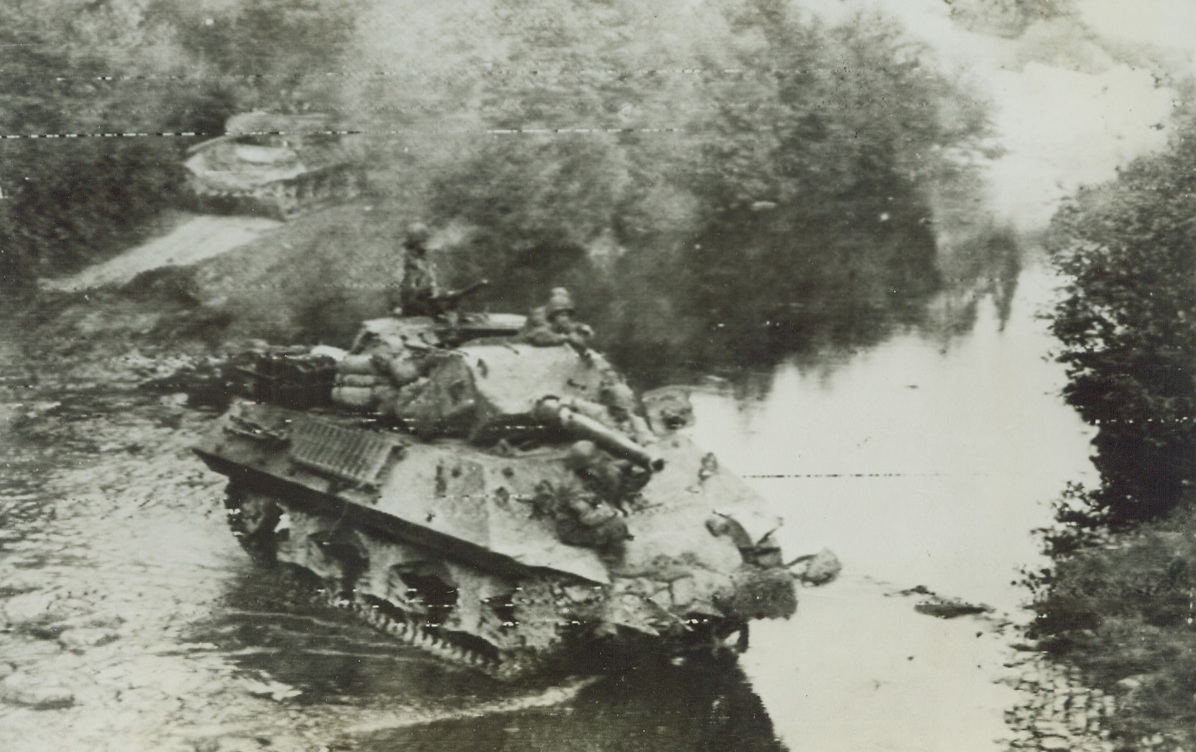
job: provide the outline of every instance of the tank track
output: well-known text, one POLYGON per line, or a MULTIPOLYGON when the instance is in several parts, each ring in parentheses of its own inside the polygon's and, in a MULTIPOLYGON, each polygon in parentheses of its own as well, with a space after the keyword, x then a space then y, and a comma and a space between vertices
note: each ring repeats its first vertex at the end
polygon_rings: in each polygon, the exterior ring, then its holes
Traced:
POLYGON ((376 604, 360 598, 346 598, 326 589, 318 589, 315 598, 318 603, 350 613, 360 620, 405 645, 416 648, 452 665, 478 671, 498 681, 511 682, 539 673, 551 662, 547 659, 530 654, 522 655, 511 654, 495 658, 475 649, 458 644, 408 620, 389 615, 376 604))
MULTIPOLYGON (((510 682, 543 672, 560 661, 565 649, 564 635, 571 621, 564 588, 577 585, 560 577, 531 576, 497 599, 491 608, 475 610, 482 617, 472 629, 462 623, 447 624, 444 604, 431 603, 427 593, 414 592, 409 600, 393 594, 396 589, 378 586, 387 579, 378 569, 371 570, 371 562, 402 560, 421 553, 417 547, 358 528, 346 530, 335 514, 296 508, 272 497, 230 486, 224 499, 229 527, 249 556, 261 564, 285 566, 312 586, 314 601, 346 612, 403 644, 415 647, 445 662, 480 672, 499 681, 510 682), (296 546, 296 540, 327 538, 326 542, 296 546)), ((457 576, 473 583, 495 583, 493 574, 460 562, 438 562, 450 566, 457 576)), ((481 601, 462 584, 459 594, 481 601)))
POLYGON ((339 169, 314 173, 237 190, 218 190, 195 183, 191 186, 195 202, 200 209, 226 213, 245 211, 252 213, 264 213, 276 219, 287 221, 307 212, 327 206, 349 202, 362 194, 364 180, 358 175, 350 170, 339 169))

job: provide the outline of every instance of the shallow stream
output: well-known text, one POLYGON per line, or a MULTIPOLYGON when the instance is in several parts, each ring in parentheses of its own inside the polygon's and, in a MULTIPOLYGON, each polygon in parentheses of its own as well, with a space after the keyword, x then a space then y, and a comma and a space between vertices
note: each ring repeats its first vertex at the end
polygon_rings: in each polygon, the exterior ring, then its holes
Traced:
POLYGON ((1002 749, 1010 736, 1004 714, 1025 697, 1001 679, 1018 676, 1015 623, 1025 621, 1017 567, 1037 562, 1033 529, 1050 521, 1049 498, 1086 472, 1087 432, 1057 396, 1062 374, 1045 357, 1050 342, 1035 314, 1049 296, 1052 280, 1038 267, 1024 271, 1007 319, 986 298, 970 331, 943 335, 911 327, 875 346, 694 387, 696 437, 770 499, 787 519, 785 548, 798 554, 831 547, 846 565, 839 583, 804 591, 798 615, 789 622, 759 624, 740 666, 656 667, 618 677, 581 677, 542 685, 504 686, 432 660, 318 606, 248 561, 225 528, 219 482, 187 450, 214 415, 183 408, 175 400, 83 382, 48 391, 11 352, 5 372, 4 439, 0 447, 0 603, 10 628, 0 634, 0 674, 9 675, 0 714, 6 750, 474 749, 613 750, 787 749, 858 750, 1002 749), (943 620, 914 610, 925 594, 900 592, 917 588, 994 607, 990 614, 943 620))

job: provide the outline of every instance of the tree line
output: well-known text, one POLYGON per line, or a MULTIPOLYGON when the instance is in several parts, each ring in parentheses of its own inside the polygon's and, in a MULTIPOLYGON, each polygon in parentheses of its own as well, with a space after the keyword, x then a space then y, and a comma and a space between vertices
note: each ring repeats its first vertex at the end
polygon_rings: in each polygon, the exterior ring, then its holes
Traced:
POLYGON ((1096 430, 1094 460, 1101 477, 1101 486, 1078 495, 1063 513, 1066 521, 1080 528, 1126 528, 1163 517, 1194 500, 1193 485, 1196 481, 1196 224, 1196 115, 1190 107, 1176 114, 1169 148, 1160 154, 1139 159, 1121 170, 1115 181, 1081 190, 1055 216, 1050 233, 1055 263, 1066 279, 1063 298, 1053 313, 1052 329, 1062 346, 1059 359, 1068 369, 1067 399, 1096 430))
POLYGON ((600 310, 611 346, 634 344, 656 355, 700 341, 706 344, 677 358, 757 360, 817 329, 847 327, 852 338, 939 287, 930 186, 965 173, 990 136, 983 103, 937 67, 932 55, 892 20, 871 12, 831 26, 784 0, 670 0, 649 6, 633 0, 571 5, 545 0, 480 0, 453 8, 454 35, 429 35, 448 15, 412 1, 398 0, 360 37, 361 54, 388 75, 362 78, 354 96, 361 116, 373 113, 372 132, 398 134, 379 141, 380 163, 399 166, 390 182, 423 195, 431 224, 466 228, 453 256, 459 280, 490 277, 494 304, 525 306, 527 295, 562 280, 581 288, 583 309, 600 310))
MULTIPOLYGON (((451 3, 380 0, 57 0, 49 4, 15 3, 0 11, 13 44, 0 47, 0 128, 6 134, 137 132, 217 134, 228 115, 249 110, 331 112, 366 142, 372 203, 396 214, 419 216, 454 240, 441 258, 455 283, 490 277, 492 305, 521 308, 552 283, 574 284, 584 307, 598 312, 609 338, 653 352, 676 345, 679 357, 760 359, 816 336, 853 340, 917 312, 915 303, 940 287, 933 197, 944 179, 965 181, 989 134, 984 104, 943 71, 893 20, 872 12, 829 26, 787 0, 601 0, 463 0, 451 3)), ((180 199, 180 161, 197 137, 0 139, 0 273, 11 287, 66 270, 126 245, 180 199)))
MULTIPOLYGON (((1055 556, 1051 566, 1029 575, 1037 617, 1033 631, 1045 646, 1084 670, 1086 680, 1120 696, 1115 713, 1104 721, 1120 743, 1132 747, 1160 733, 1178 748, 1193 742, 1191 700, 1196 688, 1196 658, 1192 632, 1196 576, 1196 316, 1196 114, 1188 103, 1175 112, 1168 149, 1130 163, 1111 182, 1082 189, 1063 206, 1053 221, 1048 242, 1065 284, 1051 318, 1069 380, 1063 396, 1095 430, 1092 458, 1100 479, 1094 487, 1070 485, 1057 504, 1058 526, 1046 532, 1047 551, 1055 556)), ((1195 92, 1189 82, 1179 96, 1190 103, 1195 92)))
POLYGON ((164 211, 178 203, 185 149, 203 138, 221 134, 228 115, 249 109, 287 109, 304 90, 308 55, 334 57, 350 36, 353 25, 349 3, 269 0, 177 2, 173 0, 58 0, 43 3, 17 0, 0 7, 0 146, 0 287, 10 293, 31 287, 38 277, 71 270, 128 245, 152 230, 164 211))

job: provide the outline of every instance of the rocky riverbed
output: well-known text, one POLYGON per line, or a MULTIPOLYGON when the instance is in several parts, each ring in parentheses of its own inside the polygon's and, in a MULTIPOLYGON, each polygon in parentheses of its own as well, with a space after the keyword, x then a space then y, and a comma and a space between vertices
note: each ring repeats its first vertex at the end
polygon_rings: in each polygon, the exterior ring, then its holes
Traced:
POLYGON ((1101 721, 1116 711, 1116 697, 1086 686, 1077 672, 1051 662, 1038 653, 1031 653, 1017 663, 1017 676, 1011 683, 1025 697, 1005 714, 1013 733, 1010 744, 1012 750, 1096 752, 1113 752, 1117 747, 1109 738, 1109 733, 1101 721))

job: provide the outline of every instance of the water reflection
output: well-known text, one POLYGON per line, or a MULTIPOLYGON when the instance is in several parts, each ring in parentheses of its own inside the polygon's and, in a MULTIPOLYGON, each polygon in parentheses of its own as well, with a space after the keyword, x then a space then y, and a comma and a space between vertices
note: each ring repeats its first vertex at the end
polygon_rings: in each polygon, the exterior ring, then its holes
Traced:
POLYGON ((978 215, 975 204, 976 186, 961 180, 937 190, 933 209, 905 188, 883 197, 852 197, 830 208, 810 208, 797 215, 769 216, 748 211, 730 212, 694 238, 641 247, 612 259, 588 256, 579 249, 531 252, 519 263, 506 267, 487 264, 483 249, 465 248, 450 254, 460 282, 485 275, 494 283, 471 304, 496 310, 522 310, 541 302, 550 286, 569 286, 585 318, 597 329, 600 347, 645 387, 716 372, 737 380, 754 371, 768 371, 785 360, 824 365, 842 355, 873 347, 910 329, 934 334, 945 341, 967 335, 977 321, 979 301, 992 298, 1002 325, 1009 316, 1023 257, 1020 240, 1013 230, 978 215))
POLYGON ((314 602, 310 589, 275 570, 253 565, 241 576, 229 582, 225 592, 215 606, 211 619, 193 627, 192 641, 214 644, 247 671, 262 673, 301 692, 295 700, 303 704, 352 703, 370 706, 406 705, 411 707, 440 702, 452 702, 462 697, 490 699, 501 696, 502 685, 466 670, 453 668, 353 620, 347 613, 314 602))
MULTIPOLYGON (((210 645, 237 666, 238 675, 259 678, 287 696, 287 704, 302 707, 309 721, 320 723, 321 737, 338 739, 342 747, 362 750, 590 750, 681 752, 728 749, 767 752, 783 750, 763 703, 734 662, 695 662, 682 666, 655 662, 613 677, 546 677, 513 684, 499 683, 471 671, 448 666, 357 623, 339 611, 314 604, 281 574, 255 567, 228 581, 224 595, 213 605, 211 617, 192 626, 185 637, 188 643, 210 645)), ((267 725, 284 719, 261 719, 267 725)))
POLYGON ((756 487, 779 506, 799 550, 828 545, 855 568, 898 580, 905 587, 922 584, 1013 608, 1025 594, 1009 581, 1016 579, 1015 566, 1038 561, 1038 544, 1030 529, 1050 521, 1049 501, 1069 479, 1085 475, 1089 431, 1057 396, 1065 380, 1061 369, 1043 358, 1052 343, 1044 322, 1034 316, 1051 293, 1054 279, 1038 267, 1024 272, 1010 319, 1001 321, 1001 303, 990 296, 977 302, 972 334, 963 338, 948 331, 911 329, 869 350, 809 364, 796 358, 765 375, 753 374, 746 383, 757 385, 749 400, 733 385, 699 388, 693 397, 698 415, 697 439, 738 471, 758 478, 756 487))
POLYGON ((753 395, 734 382, 695 388, 696 440, 753 483, 786 519, 780 534, 784 550, 805 553, 829 546, 846 564, 841 581, 823 590, 803 592, 797 616, 789 622, 765 623, 753 629, 754 647, 743 659, 754 688, 772 711, 780 736, 792 746, 831 750, 890 749, 926 750, 995 749, 1004 730, 1001 708, 1016 701, 1012 690, 991 683, 1008 659, 1005 636, 976 619, 936 620, 914 611, 915 599, 890 594, 916 586, 996 607, 1000 619, 1026 620, 1017 567, 1042 561, 1032 528, 1051 522, 1049 502, 1069 480, 1088 475, 1088 428, 1058 397, 1065 380, 1061 367, 1044 357, 1053 342, 1038 314, 1057 281, 1042 267, 1028 266, 1005 303, 996 289, 974 301, 946 291, 937 300, 944 322, 968 321, 966 336, 953 326, 912 327, 873 347, 811 363, 796 357, 764 375, 752 373, 753 395))
POLYGON ((747 752, 779 752, 786 749, 775 736, 772 723, 759 697, 752 691, 741 671, 733 666, 707 665, 683 667, 647 666, 618 677, 608 677, 584 687, 575 698, 565 704, 470 718, 450 718, 429 724, 378 731, 358 739, 363 749, 441 750, 452 749, 467 752, 500 752, 520 750, 606 750, 610 752, 694 752, 736 750, 747 752))

